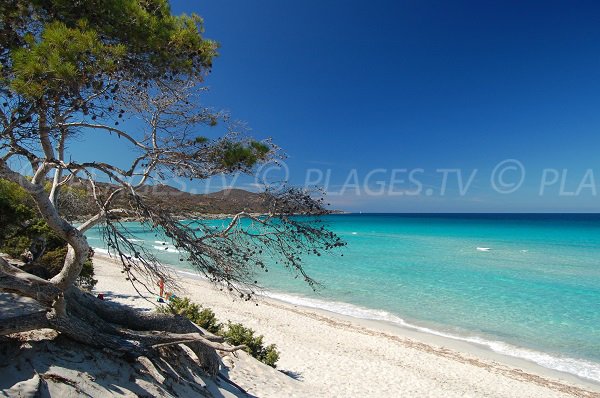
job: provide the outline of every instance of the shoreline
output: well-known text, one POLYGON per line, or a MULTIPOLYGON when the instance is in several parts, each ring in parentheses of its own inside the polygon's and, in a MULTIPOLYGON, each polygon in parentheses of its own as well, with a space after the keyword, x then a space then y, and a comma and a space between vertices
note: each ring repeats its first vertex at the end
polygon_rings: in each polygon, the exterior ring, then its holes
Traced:
MULTIPOLYGON (((517 366, 538 373, 553 377, 563 378, 575 383, 581 383, 589 387, 600 389, 600 380, 586 377, 571 371, 548 366, 538 362, 531 357, 536 357, 542 360, 558 362, 565 367, 569 365, 586 366, 586 362, 595 367, 592 372, 600 378, 599 364, 583 359, 553 355, 545 352, 498 340, 487 339, 476 335, 461 335, 406 321, 402 318, 383 310, 359 306, 349 303, 323 299, 307 297, 284 292, 264 291, 256 295, 262 300, 271 300, 284 305, 303 308, 309 311, 316 311, 326 316, 338 318, 361 325, 414 338, 427 342, 433 342, 438 345, 443 345, 459 351, 469 353, 512 366, 517 366), (520 355, 503 352, 493 349, 493 345, 500 346, 505 350, 518 351, 525 354, 520 355), (338 304, 351 310, 344 312, 338 308, 333 309, 338 304), (352 314, 348 312, 362 313, 363 316, 352 314), (385 313, 385 319, 380 314, 385 313)), ((175 265, 167 264, 169 268, 182 277, 194 279, 206 283, 207 287, 211 287, 203 277, 191 271, 179 269, 175 265)))
MULTIPOLYGON (((297 301, 306 301, 307 298, 286 293, 267 292, 258 295, 261 301, 270 301, 270 305, 283 305, 287 310, 291 310, 290 306, 302 310, 306 316, 310 312, 329 318, 334 318, 339 321, 351 323, 356 328, 369 328, 383 334, 388 333, 390 338, 394 339, 398 337, 415 339, 425 344, 432 344, 449 348, 458 352, 472 355, 513 367, 518 367, 545 376, 564 379, 570 382, 580 384, 589 388, 597 388, 600 392, 600 382, 595 380, 586 378, 570 372, 547 367, 529 359, 496 351, 483 342, 479 343, 472 341, 470 337, 450 334, 425 327, 411 324, 402 320, 403 325, 391 320, 368 318, 346 314, 314 305, 310 305, 297 301), (288 296, 291 300, 287 300, 281 297, 288 296)), ((179 270, 173 267, 176 273, 186 278, 197 279, 204 284, 206 288, 213 288, 201 276, 194 276, 192 272, 179 270)), ((324 303, 348 304, 353 307, 367 311, 380 311, 374 309, 358 307, 353 304, 308 298, 312 301, 320 301, 324 303)), ((552 356, 544 352, 531 350, 524 347, 509 345, 514 348, 530 351, 532 353, 552 356)), ((571 360, 581 361, 580 359, 565 358, 571 360)), ((498 343, 508 345, 510 344, 498 341, 498 343)), ((496 341, 488 341, 492 343, 496 341)))
MULTIPOLYGON (((526 351, 530 354, 549 357, 553 359, 568 361, 584 362, 584 360, 574 358, 553 356, 545 352, 511 344, 498 340, 486 340, 477 336, 461 335, 437 330, 424 326, 407 322, 403 319, 394 315, 400 321, 363 317, 343 313, 321 307, 306 304, 281 298, 281 296, 288 296, 302 301, 306 298, 285 294, 268 294, 262 298, 288 305, 322 313, 327 316, 337 318, 381 331, 412 338, 429 343, 446 346, 454 350, 471 354, 512 366, 516 366, 552 377, 564 378, 576 383, 580 383, 600 389, 600 381, 589 378, 564 370, 548 367, 526 357, 506 353, 494 350, 490 345, 495 344, 503 345, 515 350, 526 351)), ((380 310, 358 307, 352 304, 348 305, 367 312, 379 312, 380 310)), ((312 301, 322 301, 329 304, 329 301, 317 299, 308 299, 312 301)), ((343 304, 348 303, 332 302, 343 304)))
MULTIPOLYGON (((339 341, 333 336, 325 337, 312 334, 310 330, 289 330, 285 319, 295 319, 300 329, 306 322, 325 329, 328 334, 344 333, 352 335, 352 339, 367 339, 368 351, 375 351, 379 347, 391 344, 402 351, 410 351, 410 357, 425 355, 429 358, 428 372, 440 367, 442 362, 450 367, 450 372, 441 370, 432 377, 443 382, 445 377, 455 381, 460 378, 453 368, 467 367, 468 379, 475 373, 486 372, 489 385, 495 385, 497 381, 502 380, 500 384, 525 383, 532 392, 526 396, 540 396, 532 390, 541 389, 548 391, 542 395, 554 392, 562 396, 600 396, 600 384, 565 372, 544 367, 528 360, 496 352, 489 348, 469 342, 424 332, 383 320, 365 319, 300 304, 287 302, 276 297, 261 295, 254 302, 245 302, 219 291, 199 276, 193 276, 188 272, 173 268, 179 276, 186 295, 196 302, 212 309, 222 323, 229 320, 243 323, 264 335, 267 343, 276 343, 282 353, 281 366, 292 373, 298 372, 303 375, 304 383, 318 386, 328 381, 319 374, 327 371, 329 361, 318 362, 319 356, 336 356, 337 352, 315 352, 317 362, 308 368, 293 355, 304 356, 302 346, 310 347, 314 340, 327 340, 327 345, 336 344, 334 351, 341 349, 344 353, 353 346, 343 339, 339 341)), ((95 265, 100 265, 98 275, 99 283, 96 290, 101 291, 116 284, 105 284, 102 276, 112 278, 121 276, 114 260, 98 252, 94 258, 95 265)), ((385 366, 389 377, 398 377, 407 370, 403 367, 391 366, 384 361, 378 366, 385 366)), ((345 358, 362 363, 365 358, 345 358)), ((378 372, 369 369, 375 379, 378 372)), ((342 390, 346 393, 358 393, 352 390, 342 390)), ((125 285, 132 286, 124 281, 125 285)))

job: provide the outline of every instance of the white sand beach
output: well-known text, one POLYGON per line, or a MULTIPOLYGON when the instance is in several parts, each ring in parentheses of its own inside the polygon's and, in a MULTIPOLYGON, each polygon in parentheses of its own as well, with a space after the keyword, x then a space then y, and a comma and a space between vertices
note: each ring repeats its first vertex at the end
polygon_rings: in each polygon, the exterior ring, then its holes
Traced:
MULTIPOLYGON (((270 298, 260 298, 253 302, 236 300, 212 287, 206 281, 181 275, 182 294, 207 307, 212 308, 221 321, 240 322, 264 335, 267 343, 275 343, 282 353, 276 371, 246 357, 244 366, 235 366, 236 358, 224 358, 224 364, 235 367, 229 370, 229 378, 252 394, 261 397, 301 396, 320 397, 344 396, 405 397, 600 397, 600 386, 566 374, 549 370, 528 362, 495 354, 469 344, 380 323, 367 321, 285 303, 270 298)), ((106 299, 120 301, 142 308, 152 309, 155 297, 148 295, 149 301, 137 297, 130 283, 126 281, 115 263, 106 257, 97 255, 94 261, 98 282, 96 290, 105 294, 106 299)))

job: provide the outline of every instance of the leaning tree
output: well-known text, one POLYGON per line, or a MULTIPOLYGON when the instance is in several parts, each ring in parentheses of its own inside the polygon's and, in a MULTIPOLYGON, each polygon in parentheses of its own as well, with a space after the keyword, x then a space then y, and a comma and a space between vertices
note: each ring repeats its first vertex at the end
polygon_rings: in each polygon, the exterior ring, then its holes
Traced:
POLYGON ((286 266, 312 286, 315 282, 305 273, 301 263, 303 255, 318 254, 343 245, 338 237, 310 218, 296 216, 299 212, 324 213, 322 202, 297 189, 266 190, 263 195, 269 211, 261 216, 240 211, 222 227, 200 220, 180 221, 166 209, 149 204, 142 192, 147 192, 148 185, 174 177, 203 181, 219 174, 252 173, 257 165, 278 159, 278 149, 270 142, 250 139, 230 128, 218 138, 208 138, 203 132, 215 125, 231 126, 226 116, 198 105, 203 79, 209 71, 218 46, 202 36, 202 20, 197 16, 172 16, 167 0, 88 0, 75 2, 63 0, 4 0, 0 5, 0 177, 15 182, 31 195, 47 225, 69 245, 63 267, 50 281, 31 275, 3 260, 0 264, 0 290, 35 299, 45 310, 15 318, 0 325, 0 335, 49 327, 75 340, 135 356, 155 354, 157 347, 184 343, 196 353, 203 367, 212 374, 218 373, 219 359, 216 350, 236 350, 182 317, 143 312, 98 300, 74 284, 91 252, 84 233, 92 227, 100 227, 110 252, 120 260, 124 276, 138 288, 153 288, 158 280, 177 283, 171 272, 150 251, 136 241, 121 217, 136 217, 147 228, 170 239, 189 263, 213 282, 247 300, 256 287, 255 273, 274 264, 286 266), (68 222, 61 211, 61 191, 68 183, 87 187, 97 212, 80 225, 68 222), (71 142, 91 138, 105 142, 104 146, 129 146, 130 161, 105 162, 95 148, 73 154, 71 142))

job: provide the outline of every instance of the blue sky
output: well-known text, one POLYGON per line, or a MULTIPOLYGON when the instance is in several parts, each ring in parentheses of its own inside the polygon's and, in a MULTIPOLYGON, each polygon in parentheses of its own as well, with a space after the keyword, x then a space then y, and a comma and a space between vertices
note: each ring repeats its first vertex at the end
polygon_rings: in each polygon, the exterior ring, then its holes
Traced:
MULTIPOLYGON (((290 184, 304 185, 308 169, 319 169, 331 178, 320 181, 331 193, 328 198, 334 207, 355 211, 401 212, 470 211, 600 211, 600 37, 600 2, 380 1, 355 1, 208 0, 171 2, 175 14, 196 12, 205 18, 206 36, 221 43, 220 54, 206 83, 210 90, 204 104, 230 111, 233 117, 247 122, 257 138, 271 137, 287 152, 290 184), (521 185, 512 193, 497 193, 492 182, 494 168, 505 159, 516 159, 526 172, 521 185), (408 171, 424 170, 413 174, 423 186, 408 183, 408 171), (457 169, 461 171, 464 192, 461 196, 457 169), (477 172, 465 192, 464 185, 476 168, 477 172), (358 181, 359 189, 339 188, 358 181), (444 192, 442 188, 444 174, 447 178, 444 192), (373 188, 385 187, 384 194, 373 188)), ((501 189, 507 190, 520 180, 520 170, 512 168, 502 175, 501 189)), ((253 180, 241 178, 237 185, 249 187, 253 180)))

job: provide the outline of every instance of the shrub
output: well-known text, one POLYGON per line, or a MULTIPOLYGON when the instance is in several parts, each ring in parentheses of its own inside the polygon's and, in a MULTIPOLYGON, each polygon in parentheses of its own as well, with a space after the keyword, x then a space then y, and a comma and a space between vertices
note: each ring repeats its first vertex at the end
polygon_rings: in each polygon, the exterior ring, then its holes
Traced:
POLYGON ((255 336, 255 331, 246 327, 239 323, 233 323, 229 321, 226 329, 218 321, 213 311, 208 308, 204 308, 200 305, 191 302, 189 298, 178 298, 176 297, 171 299, 167 305, 156 309, 162 313, 168 313, 183 316, 211 333, 224 337, 227 342, 232 345, 245 345, 248 353, 255 358, 268 365, 275 368, 279 357, 279 352, 274 344, 264 346, 263 335, 255 336))
MULTIPOLYGON (((25 270, 43 278, 51 278, 61 271, 67 251, 67 245, 48 225, 40 216, 29 194, 22 188, 16 184, 0 178, 0 251, 4 252, 14 258, 20 258, 25 251, 29 250, 33 242, 37 240, 44 242, 45 251, 42 256, 32 263, 26 265, 25 270)), ((87 260, 77 281, 78 286, 91 290, 97 282, 94 278, 93 264, 91 260, 87 260)), ((70 192, 68 187, 64 187, 62 192, 70 192)))
POLYGON ((52 250, 46 250, 42 257, 37 261, 47 269, 51 275, 55 275, 59 273, 64 263, 65 258, 67 253, 67 248, 63 246, 52 250))
POLYGON ((205 308, 197 304, 193 303, 187 298, 178 298, 176 297, 171 299, 167 305, 159 308, 159 311, 163 313, 170 313, 183 316, 213 334, 218 334, 221 330, 222 326, 218 321, 214 313, 211 309, 205 308))
POLYGON ((228 326, 226 331, 222 335, 229 344, 236 345, 245 345, 248 353, 260 361, 272 367, 276 367, 276 363, 279 358, 279 353, 274 344, 269 345, 265 347, 263 341, 263 335, 254 336, 254 330, 246 327, 239 323, 234 323, 228 322, 228 326))
POLYGON ((4 243, 0 250, 4 252, 13 258, 20 259, 21 255, 25 250, 29 249, 31 243, 31 239, 25 236, 14 236, 6 239, 3 243, 4 243))
POLYGON ((94 279, 94 269, 92 260, 88 258, 84 263, 81 271, 79 276, 76 281, 76 284, 82 288, 91 291, 99 280, 94 279))
POLYGON ((267 346, 266 346, 263 351, 263 355, 261 361, 262 362, 274 368, 276 368, 276 363, 279 359, 280 354, 275 344, 271 344, 267 346))

